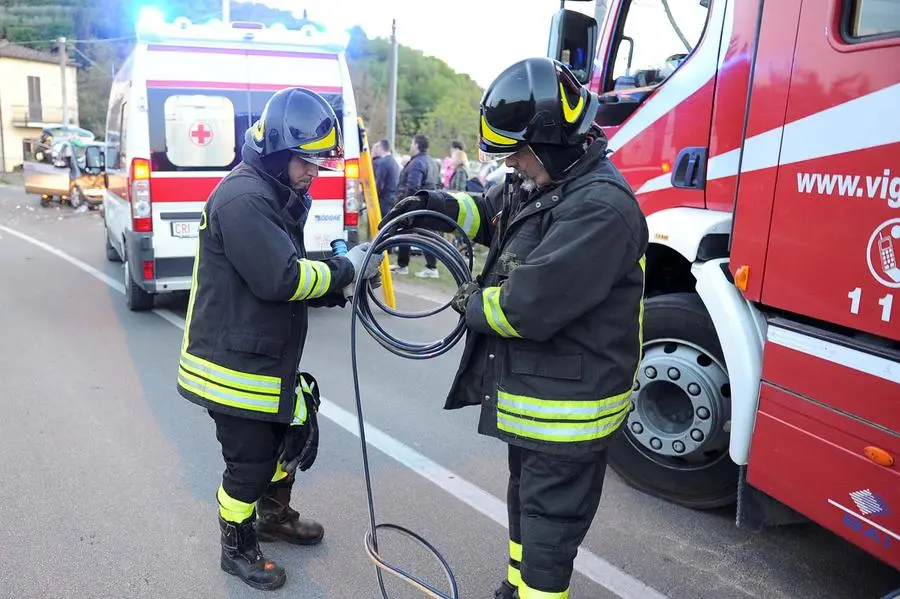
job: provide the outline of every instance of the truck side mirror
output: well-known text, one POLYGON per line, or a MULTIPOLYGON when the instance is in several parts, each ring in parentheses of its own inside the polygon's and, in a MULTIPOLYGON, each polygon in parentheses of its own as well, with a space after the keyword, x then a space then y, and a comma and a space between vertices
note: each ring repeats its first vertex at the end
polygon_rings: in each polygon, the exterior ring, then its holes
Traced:
POLYGON ((88 146, 85 150, 85 162, 86 170, 99 174, 101 172, 105 169, 105 163, 104 156, 99 146, 88 146))
POLYGON ((548 47, 548 57, 553 58, 567 65, 582 85, 588 84, 591 80, 594 64, 594 57, 599 36, 599 25, 593 17, 578 12, 565 9, 561 9, 554 16, 551 22, 551 29, 548 47))

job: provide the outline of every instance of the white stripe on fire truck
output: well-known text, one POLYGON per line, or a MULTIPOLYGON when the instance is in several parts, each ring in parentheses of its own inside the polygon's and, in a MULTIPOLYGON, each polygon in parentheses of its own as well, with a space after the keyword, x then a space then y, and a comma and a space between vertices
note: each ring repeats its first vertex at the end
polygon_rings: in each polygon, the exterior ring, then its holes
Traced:
POLYGON ((853 369, 857 371, 900 385, 900 363, 859 351, 854 349, 775 326, 769 326, 767 333, 768 341, 783 347, 853 369))
MULTIPOLYGON (((900 103, 900 82, 821 111, 749 138, 745 142, 744 161, 740 172, 744 173, 856 151, 900 142, 900 120, 883 118, 900 103), (847 123, 853 123, 852 127, 841 126, 847 123)), ((739 148, 708 159, 707 180, 713 180, 737 175, 738 170, 739 148)), ((638 194, 671 188, 671 174, 664 174, 647 181, 637 190, 638 194)))

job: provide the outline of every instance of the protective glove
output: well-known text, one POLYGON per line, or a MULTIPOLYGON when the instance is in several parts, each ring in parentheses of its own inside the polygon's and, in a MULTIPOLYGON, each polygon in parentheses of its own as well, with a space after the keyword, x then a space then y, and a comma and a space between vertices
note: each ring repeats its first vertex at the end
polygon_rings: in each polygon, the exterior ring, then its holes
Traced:
MULTIPOLYGON (((384 217, 379 224, 379 229, 394 219, 407 213, 418 210, 430 210, 444 214, 456 220, 459 209, 457 201, 451 196, 438 192, 421 192, 416 195, 404 198, 396 203, 384 217)), ((441 219, 423 217, 416 217, 400 221, 398 231, 406 228, 419 227, 442 232, 453 232, 456 228, 441 219)))
POLYGON ((285 435, 280 461, 284 464, 284 469, 289 475, 296 469, 306 472, 313 464, 317 456, 319 437, 319 429, 317 421, 317 413, 320 403, 320 396, 317 381, 309 373, 297 373, 297 408, 294 417, 285 435), (305 408, 305 418, 300 407, 300 401, 305 408))
MULTIPOLYGON (((344 296, 348 298, 352 297, 355 285, 360 276, 365 280, 369 280, 371 285, 373 279, 379 275, 380 267, 384 257, 383 253, 373 254, 368 264, 365 272, 360 275, 360 271, 364 258, 372 243, 367 242, 353 247, 344 255, 352 263, 354 270, 354 278, 350 285, 344 288, 344 296)), ((374 287, 380 286, 380 278, 375 283, 374 287)))
POLYGON ((479 286, 477 282, 471 281, 460 286, 451 301, 451 306, 458 314, 465 316, 467 304, 472 295, 479 290, 479 286))

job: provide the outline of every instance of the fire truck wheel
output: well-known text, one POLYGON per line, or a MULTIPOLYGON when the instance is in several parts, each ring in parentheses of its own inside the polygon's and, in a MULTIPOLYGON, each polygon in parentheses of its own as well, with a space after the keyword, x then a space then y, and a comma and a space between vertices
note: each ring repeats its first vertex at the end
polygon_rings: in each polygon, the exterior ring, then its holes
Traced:
POLYGON ((643 328, 643 356, 635 386, 634 405, 621 433, 609 446, 609 464, 629 485, 647 493, 690 508, 709 509, 733 503, 736 496, 738 471, 728 454, 731 409, 729 382, 716 330, 699 296, 692 293, 677 293, 652 297, 645 301, 643 328))

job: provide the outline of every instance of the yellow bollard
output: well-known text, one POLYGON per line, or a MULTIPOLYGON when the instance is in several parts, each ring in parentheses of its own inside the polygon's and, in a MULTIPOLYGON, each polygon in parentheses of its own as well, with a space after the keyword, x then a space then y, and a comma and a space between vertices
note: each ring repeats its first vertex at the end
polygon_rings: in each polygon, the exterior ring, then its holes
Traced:
MULTIPOLYGON (((359 116, 358 123, 360 142, 360 181, 366 204, 367 218, 371 239, 374 239, 378 232, 378 225, 382 217, 380 209, 368 140, 363 119, 359 116)), ((390 270, 389 256, 385 251, 381 269, 382 285, 385 303, 388 307, 395 309, 396 305, 390 270)))

